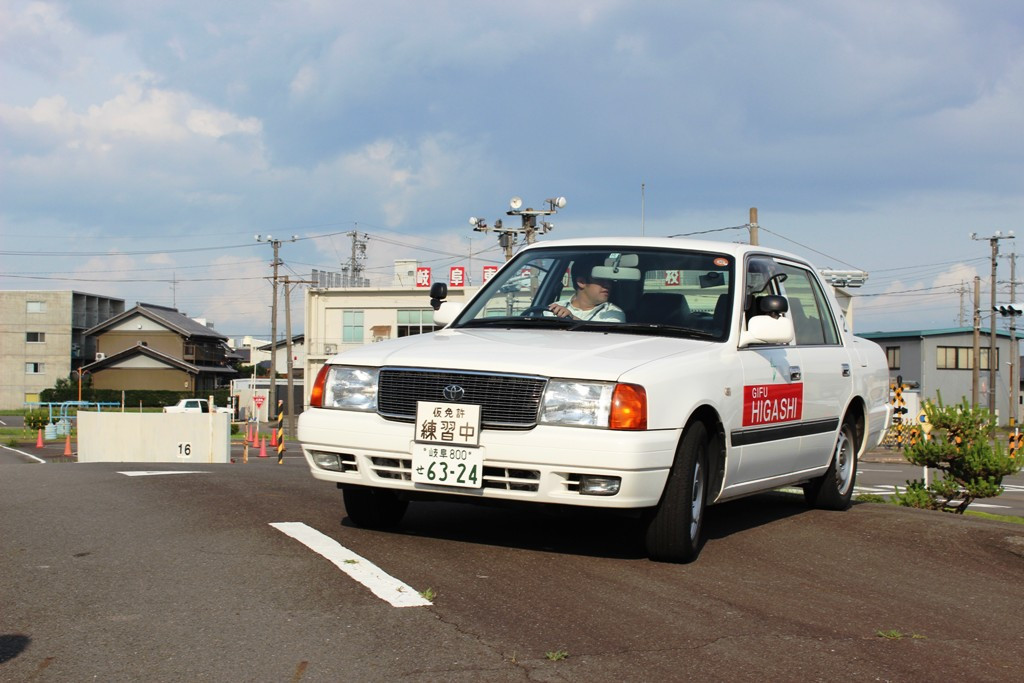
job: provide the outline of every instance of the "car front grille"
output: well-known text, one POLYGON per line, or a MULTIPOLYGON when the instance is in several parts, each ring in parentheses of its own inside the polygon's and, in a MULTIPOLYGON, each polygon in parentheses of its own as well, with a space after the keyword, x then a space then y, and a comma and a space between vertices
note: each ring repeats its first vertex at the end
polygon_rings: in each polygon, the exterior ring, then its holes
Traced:
POLYGON ((378 411, 382 417, 392 420, 411 421, 415 419, 417 401, 445 402, 480 405, 482 427, 491 429, 522 430, 533 428, 536 424, 541 398, 546 382, 546 378, 524 375, 441 371, 428 369, 382 368, 379 374, 378 399, 378 411), (444 396, 445 387, 459 386, 465 392, 460 399, 453 401, 444 396))

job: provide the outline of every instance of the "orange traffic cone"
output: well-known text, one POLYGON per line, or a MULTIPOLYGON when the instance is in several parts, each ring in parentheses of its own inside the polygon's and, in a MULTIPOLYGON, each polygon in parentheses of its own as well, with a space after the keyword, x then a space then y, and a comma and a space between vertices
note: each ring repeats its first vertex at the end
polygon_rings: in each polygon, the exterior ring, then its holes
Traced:
POLYGON ((73 454, 71 448, 71 437, 70 432, 68 432, 66 438, 65 448, 64 452, 64 456, 72 456, 73 454))
POLYGON ((43 430, 39 428, 38 433, 36 445, 36 448, 44 448, 43 434, 43 430))
POLYGON ((259 457, 264 458, 268 457, 266 450, 266 438, 262 436, 260 444, 260 450, 259 457))
POLYGON ((254 448, 258 443, 258 426, 253 425, 251 437, 251 443, 254 448))
POLYGON ((270 445, 275 448, 277 447, 277 431, 276 429, 272 429, 271 438, 271 443, 270 445))

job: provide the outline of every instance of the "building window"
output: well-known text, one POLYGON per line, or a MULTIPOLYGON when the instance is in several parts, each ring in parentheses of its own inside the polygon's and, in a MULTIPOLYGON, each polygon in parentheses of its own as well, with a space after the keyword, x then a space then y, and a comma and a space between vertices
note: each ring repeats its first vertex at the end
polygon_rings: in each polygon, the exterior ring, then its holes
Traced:
POLYGON ((29 362, 25 364, 25 370, 26 374, 45 374, 45 363, 37 362, 29 362))
MULTIPOLYGON (((936 369, 973 369, 973 347, 966 347, 938 346, 936 369)), ((979 348, 979 370, 989 370, 989 347, 979 348)), ((998 368, 999 349, 996 349, 996 363, 998 368)))
POLYGON ((346 343, 362 343, 365 341, 364 332, 364 311, 357 311, 347 310, 343 312, 342 323, 343 327, 342 332, 342 341, 346 343))
POLYGON ((31 343, 45 343, 45 332, 26 332, 26 342, 31 343))
POLYGON ((888 362, 888 368, 891 370, 896 370, 900 369, 900 351, 901 347, 897 346, 893 347, 886 347, 886 354, 888 362))
POLYGON ((46 301, 33 301, 29 300, 31 301, 27 301, 27 309, 26 309, 28 313, 46 313, 46 301))
POLYGON ((397 310, 397 337, 403 337, 428 332, 434 331, 441 328, 433 325, 433 313, 432 309, 421 309, 417 310, 397 310))

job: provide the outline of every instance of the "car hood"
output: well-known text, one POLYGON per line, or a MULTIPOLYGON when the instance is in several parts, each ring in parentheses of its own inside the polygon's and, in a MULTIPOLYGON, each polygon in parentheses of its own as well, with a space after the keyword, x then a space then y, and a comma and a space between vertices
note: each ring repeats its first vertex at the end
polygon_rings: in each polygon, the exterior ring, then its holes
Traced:
POLYGON ((437 332, 370 344, 348 350, 331 359, 332 364, 416 367, 535 374, 545 376, 614 381, 630 370, 657 359, 690 352, 710 346, 712 342, 672 337, 658 337, 611 333, 559 330, 479 329, 446 329, 437 332))

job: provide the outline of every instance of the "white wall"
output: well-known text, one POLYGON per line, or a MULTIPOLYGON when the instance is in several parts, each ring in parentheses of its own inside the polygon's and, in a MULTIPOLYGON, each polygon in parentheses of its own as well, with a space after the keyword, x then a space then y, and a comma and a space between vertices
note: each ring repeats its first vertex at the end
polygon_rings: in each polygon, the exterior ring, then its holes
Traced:
POLYGON ((230 456, 230 417, 224 413, 191 414, 90 412, 78 412, 78 462, 188 463, 193 464, 228 463, 230 456))

